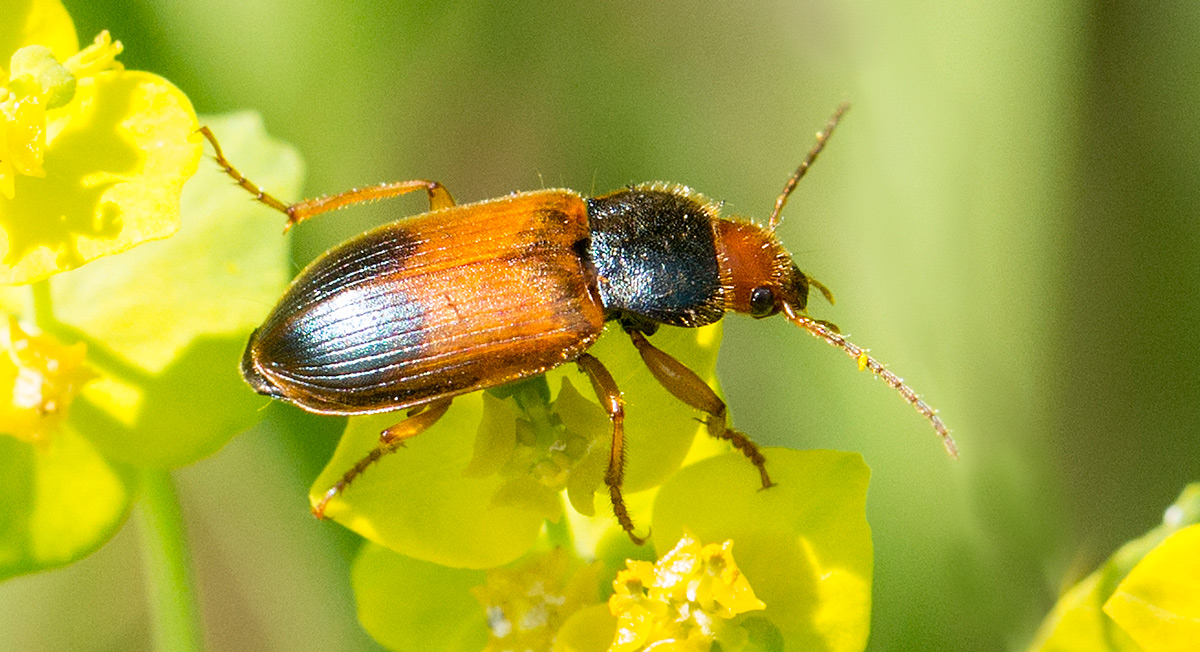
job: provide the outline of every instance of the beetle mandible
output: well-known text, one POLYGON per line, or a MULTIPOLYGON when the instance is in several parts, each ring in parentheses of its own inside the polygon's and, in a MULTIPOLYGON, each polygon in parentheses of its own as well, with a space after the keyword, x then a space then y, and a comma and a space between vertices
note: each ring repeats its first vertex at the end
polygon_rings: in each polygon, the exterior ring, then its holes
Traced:
POLYGON ((839 333, 834 325, 806 315, 809 292, 815 288, 832 303, 830 290, 800 270, 773 234, 787 200, 823 148, 849 105, 841 104, 816 138, 816 143, 783 187, 766 226, 720 216, 717 204, 684 186, 660 183, 637 185, 592 199, 562 188, 527 192, 460 206, 441 183, 425 180, 402 181, 289 204, 270 196, 235 170, 209 129, 201 128, 223 170, 261 202, 287 215, 288 228, 315 215, 350 205, 424 190, 429 197, 430 211, 375 228, 328 251, 301 272, 259 329, 251 335, 241 363, 242 376, 258 392, 321 414, 361 414, 407 409, 407 418, 381 432, 379 445, 345 474, 312 509, 316 515, 370 465, 434 424, 448 410, 453 397, 540 374, 567 362, 575 362, 591 384, 612 424, 612 442, 605 480, 616 519, 634 541, 641 543, 622 496, 624 465, 624 410, 618 385, 601 361, 587 352, 609 320, 619 323, 655 378, 675 397, 704 414, 709 435, 729 441, 757 467, 764 488, 772 486, 763 454, 747 436, 729 426, 725 404, 699 376, 648 340, 660 326, 699 327, 718 321, 728 310, 763 319, 777 314, 841 350, 882 379, 931 422, 952 457, 957 453, 949 431, 933 409, 896 375, 839 333))

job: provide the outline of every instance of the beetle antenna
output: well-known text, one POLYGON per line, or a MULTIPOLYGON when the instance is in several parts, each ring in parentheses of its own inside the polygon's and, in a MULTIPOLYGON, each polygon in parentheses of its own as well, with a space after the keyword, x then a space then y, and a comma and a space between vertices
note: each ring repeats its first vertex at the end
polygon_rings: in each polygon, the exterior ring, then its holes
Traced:
POLYGON ((948 429, 935 410, 931 407, 910 387, 899 377, 889 370, 884 365, 868 354, 866 350, 854 344, 824 323, 796 312, 792 306, 785 302, 783 306, 783 312, 788 319, 813 335, 842 350, 858 362, 860 370, 869 370, 898 392, 902 398, 928 419, 942 440, 949 455, 957 460, 958 454, 956 445, 948 429))
POLYGON ((843 116, 850 107, 849 103, 843 102, 837 108, 821 132, 816 133, 816 141, 803 162, 799 165, 787 182, 782 192, 775 202, 775 206, 768 222, 768 230, 773 233, 780 220, 781 211, 800 180, 806 173, 823 149, 826 143, 843 116))

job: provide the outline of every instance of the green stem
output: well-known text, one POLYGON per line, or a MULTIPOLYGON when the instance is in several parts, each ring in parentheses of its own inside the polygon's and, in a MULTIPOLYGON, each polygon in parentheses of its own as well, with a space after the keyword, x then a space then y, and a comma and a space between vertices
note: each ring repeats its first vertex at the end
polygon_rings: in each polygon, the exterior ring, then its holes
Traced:
POLYGON ((547 541, 551 546, 572 551, 574 550, 574 540, 572 531, 565 512, 568 507, 564 503, 563 508, 564 512, 557 523, 549 520, 546 521, 546 527, 547 541))
POLYGON ((140 522, 143 540, 143 562, 152 617, 154 624, 154 648, 160 651, 198 652, 203 649, 198 606, 191 571, 185 529, 175 487, 168 470, 147 469, 142 472, 142 499, 140 507, 140 522))
POLYGON ((53 310, 49 279, 44 279, 31 285, 34 323, 43 331, 53 335, 70 343, 81 342, 87 344, 87 360, 89 365, 105 373, 132 384, 147 384, 151 379, 151 375, 144 370, 129 362, 113 351, 102 341, 77 328, 58 321, 53 310))

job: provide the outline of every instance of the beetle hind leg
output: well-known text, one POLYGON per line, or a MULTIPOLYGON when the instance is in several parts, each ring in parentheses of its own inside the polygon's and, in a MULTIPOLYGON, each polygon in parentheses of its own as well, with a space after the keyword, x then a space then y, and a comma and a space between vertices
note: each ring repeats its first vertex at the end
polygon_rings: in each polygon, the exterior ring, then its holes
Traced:
POLYGON ((409 411, 407 418, 381 432, 379 444, 347 471, 343 475, 335 484, 328 489, 322 497, 312 508, 313 515, 320 519, 325 519, 324 512, 330 500, 344 492, 351 482, 381 458, 395 452, 404 445, 407 440, 420 434, 436 423, 447 411, 451 403, 451 399, 441 399, 409 411))
POLYGON ((220 145, 213 132, 206 126, 201 126, 197 131, 210 142, 214 151, 214 159, 226 174, 233 179, 235 183, 253 195, 255 200, 269 207, 286 214, 288 213, 288 205, 260 188, 239 172, 225 156, 220 145))
POLYGON ((212 131, 205 125, 197 131, 213 145, 215 160, 225 173, 233 179, 236 184, 251 193, 257 201, 288 216, 287 228, 316 215, 358 203, 369 202, 394 197, 421 190, 427 193, 431 211, 454 206, 455 202, 447 188, 439 182, 427 180, 413 180, 382 184, 363 188, 356 188, 330 196, 304 200, 289 205, 263 190, 239 172, 225 156, 219 143, 212 131))
POLYGON ((381 200, 423 190, 427 193, 431 211, 454 206, 455 202, 447 189, 440 182, 420 179, 388 183, 354 189, 329 196, 305 200, 287 206, 284 212, 288 215, 288 223, 289 227, 316 215, 355 204, 381 200))
POLYGON ((641 331, 632 328, 628 332, 634 345, 652 374, 667 391, 686 404, 706 414, 704 421, 710 436, 728 441, 757 467, 764 489, 773 485, 765 466, 766 459, 756 444, 746 435, 729 427, 726 404, 697 374, 672 356, 652 345, 641 331))
POLYGON ((588 377, 597 396, 608 415, 613 427, 612 441, 609 461, 604 480, 608 487, 614 514, 621 526, 635 544, 641 545, 645 543, 649 535, 641 537, 634 533, 634 524, 625 504, 622 491, 625 463, 624 434, 624 410, 620 392, 612 376, 599 360, 590 354, 585 353, 576 358, 576 363, 588 377))

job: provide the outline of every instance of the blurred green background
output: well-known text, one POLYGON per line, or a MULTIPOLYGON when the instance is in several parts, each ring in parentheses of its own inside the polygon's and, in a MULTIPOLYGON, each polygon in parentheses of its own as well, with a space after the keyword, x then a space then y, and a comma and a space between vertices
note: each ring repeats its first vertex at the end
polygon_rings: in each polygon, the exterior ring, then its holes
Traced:
MULTIPOLYGON (((596 194, 649 179, 685 183, 724 203, 724 212, 765 218, 777 193, 838 101, 854 104, 830 146, 790 203, 780 233, 802 268, 835 290, 839 304, 812 306, 912 382, 955 429, 963 459, 949 461, 926 423, 845 357, 784 323, 728 319, 720 373, 736 424, 762 444, 861 451, 874 471, 868 509, 877 551, 871 650, 997 650, 1022 648, 1063 584, 1077 579, 1121 543, 1151 527, 1185 483, 1200 476, 1200 26, 1196 2, 923 2, 517 2, 473 5, 442 2, 214 0, 66 0, 84 42, 105 27, 125 44, 124 64, 171 78, 207 113, 255 108, 273 134, 297 145, 308 163, 310 196, 389 179, 428 178, 443 181, 461 202, 554 185, 596 194)), ((214 457, 177 473, 195 555, 208 642, 212 650, 377 650, 357 627, 347 574, 357 538, 308 515, 306 489, 332 451, 340 423, 271 406, 267 424, 241 436, 214 457)), ((0 649, 139 650, 150 648, 136 528, 129 528, 82 564, 0 584, 0 649)), ((406 200, 315 220, 297 230, 297 264, 369 225, 421 208, 421 199, 406 200)))

